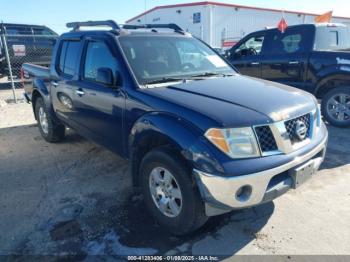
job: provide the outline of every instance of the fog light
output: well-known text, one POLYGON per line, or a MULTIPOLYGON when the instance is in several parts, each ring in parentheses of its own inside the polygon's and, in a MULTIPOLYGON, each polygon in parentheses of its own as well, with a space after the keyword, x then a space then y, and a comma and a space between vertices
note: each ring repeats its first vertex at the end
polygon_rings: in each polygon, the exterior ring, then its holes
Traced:
POLYGON ((246 201, 250 198, 252 191, 252 187, 249 185, 245 185, 241 187, 236 191, 236 199, 241 202, 245 202, 246 201))

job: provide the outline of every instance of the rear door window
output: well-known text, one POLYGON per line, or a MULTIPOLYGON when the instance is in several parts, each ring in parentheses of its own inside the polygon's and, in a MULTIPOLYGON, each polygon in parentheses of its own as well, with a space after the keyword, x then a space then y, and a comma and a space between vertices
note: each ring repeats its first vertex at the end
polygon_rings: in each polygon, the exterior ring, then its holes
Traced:
POLYGON ((81 42, 79 41, 63 41, 61 45, 61 48, 59 62, 58 67, 60 74, 61 74, 68 76, 74 76, 77 70, 77 66, 79 61, 80 49, 81 42))
POLYGON ((44 27, 42 28, 37 28, 33 27, 33 32, 35 36, 55 36, 56 34, 52 31, 49 29, 44 27))
POLYGON ((32 32, 30 27, 28 26, 6 26, 6 33, 7 35, 11 35, 15 36, 16 35, 32 35, 32 32))
POLYGON ((305 51, 305 44, 306 36, 303 30, 288 30, 284 33, 281 32, 277 30, 272 30, 269 34, 267 45, 267 47, 264 51, 267 53, 272 54, 286 54, 299 53, 305 51))

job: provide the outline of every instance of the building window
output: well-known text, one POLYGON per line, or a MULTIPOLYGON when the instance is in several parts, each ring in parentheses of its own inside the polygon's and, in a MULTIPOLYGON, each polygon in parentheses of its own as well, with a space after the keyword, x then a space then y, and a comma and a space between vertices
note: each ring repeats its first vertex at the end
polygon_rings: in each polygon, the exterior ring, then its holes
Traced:
POLYGON ((200 23, 201 21, 201 13, 199 12, 195 12, 197 13, 193 13, 193 23, 195 24, 196 23, 200 23))

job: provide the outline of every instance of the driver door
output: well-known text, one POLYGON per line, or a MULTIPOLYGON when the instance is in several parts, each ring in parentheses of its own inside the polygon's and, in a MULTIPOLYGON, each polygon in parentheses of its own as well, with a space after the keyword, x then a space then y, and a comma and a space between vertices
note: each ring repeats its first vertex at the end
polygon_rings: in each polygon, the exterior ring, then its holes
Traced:
POLYGON ((230 54, 228 59, 230 63, 238 69, 241 74, 261 78, 261 52, 264 40, 264 33, 261 34, 256 34, 248 36, 235 46, 231 49, 230 54))

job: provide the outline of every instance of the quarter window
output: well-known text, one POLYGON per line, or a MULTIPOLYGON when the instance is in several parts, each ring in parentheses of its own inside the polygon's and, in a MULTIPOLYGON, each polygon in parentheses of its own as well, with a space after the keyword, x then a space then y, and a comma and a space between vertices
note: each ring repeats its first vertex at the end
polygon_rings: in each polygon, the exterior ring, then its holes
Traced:
POLYGON ((115 58, 110 51, 107 45, 103 42, 89 42, 87 48, 84 67, 84 79, 91 81, 96 81, 97 73, 98 68, 108 68, 112 70, 114 76, 117 69, 117 62, 115 58))
POLYGON ((63 73, 64 71, 64 65, 66 54, 67 47, 68 43, 69 42, 65 41, 62 44, 60 54, 59 67, 59 71, 63 73))
POLYGON ((63 41, 61 48, 59 63, 58 67, 61 74, 62 73, 68 76, 72 76, 76 73, 77 66, 79 59, 79 53, 81 41, 63 41))

